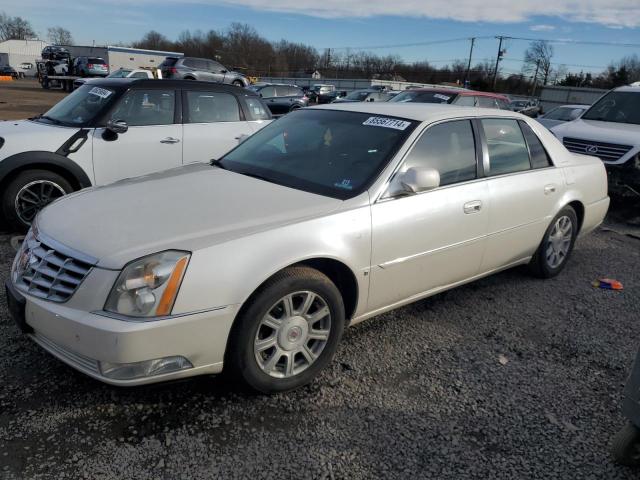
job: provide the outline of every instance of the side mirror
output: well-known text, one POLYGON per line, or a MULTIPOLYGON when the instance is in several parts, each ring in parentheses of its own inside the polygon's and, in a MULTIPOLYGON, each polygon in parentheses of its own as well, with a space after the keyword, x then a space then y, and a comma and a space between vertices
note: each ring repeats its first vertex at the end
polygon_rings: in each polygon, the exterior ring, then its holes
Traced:
POLYGON ((570 120, 572 121, 580 117, 582 113, 582 110, 580 109, 575 109, 571 111, 570 116, 570 120))
POLYGON ((372 102, 376 100, 372 97, 370 97, 366 100, 369 102, 372 102))
POLYGON ((221 73, 226 74, 224 73, 228 73, 228 70, 224 69, 221 69, 220 72, 221 73))
POLYGON ((440 173, 435 169, 427 167, 412 167, 404 172, 397 174, 393 180, 388 192, 387 196, 392 197, 401 194, 413 194, 434 189, 440 186, 440 173))
POLYGON ((128 127, 127 123, 123 120, 109 120, 106 125, 106 129, 116 134, 123 134, 127 132, 128 131, 128 127))

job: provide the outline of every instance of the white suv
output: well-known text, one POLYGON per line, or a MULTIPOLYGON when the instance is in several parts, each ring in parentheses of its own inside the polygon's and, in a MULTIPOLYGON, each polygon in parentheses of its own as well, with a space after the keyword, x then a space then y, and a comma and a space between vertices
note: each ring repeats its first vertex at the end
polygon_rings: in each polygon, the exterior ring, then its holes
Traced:
POLYGON ((627 86, 614 89, 603 96, 578 119, 553 127, 551 130, 567 149, 575 153, 597 156, 604 162, 608 172, 611 192, 620 194, 631 193, 640 194, 640 86, 627 86))
POLYGON ((143 175, 193 162, 207 162, 224 154, 270 121, 271 115, 259 96, 245 89, 209 83, 179 80, 117 79, 93 80, 75 91, 42 115, 24 121, 8 121, 0 124, 0 213, 10 228, 25 230, 39 210, 58 197, 89 186, 107 184, 122 179, 143 175))

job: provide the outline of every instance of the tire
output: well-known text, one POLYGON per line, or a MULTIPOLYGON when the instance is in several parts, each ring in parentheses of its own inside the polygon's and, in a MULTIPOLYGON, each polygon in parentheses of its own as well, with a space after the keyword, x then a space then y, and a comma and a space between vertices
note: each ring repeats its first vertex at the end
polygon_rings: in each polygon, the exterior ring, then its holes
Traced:
POLYGON ((628 423, 614 436, 611 447, 611 454, 614 461, 619 464, 629 466, 636 466, 640 465, 640 430, 634 424, 628 423))
POLYGON ((559 274, 564 268, 573 250, 579 227, 577 216, 573 208, 569 206, 565 206, 554 218, 545 232, 543 239, 528 266, 530 271, 536 276, 542 278, 552 278, 559 274), (571 229, 568 233, 568 222, 570 222, 571 229), (565 235, 558 235, 564 230, 565 235))
POLYGON ((299 105, 294 105, 290 107, 289 112, 292 112, 301 108, 301 106, 299 105))
POLYGON ((184 80, 195 80, 195 78, 188 76, 190 77, 185 77, 184 80))
POLYGON ((242 88, 244 88, 244 83, 242 81, 238 80, 234 80, 232 83, 232 85, 242 88))
POLYGON ((238 381, 253 390, 264 393, 272 393, 288 391, 301 387, 312 381, 333 358, 343 332, 345 321, 344 305, 340 292, 327 276, 315 269, 301 266, 288 268, 275 275, 256 291, 244 306, 232 329, 225 358, 225 370, 232 380, 238 381), (285 312, 285 298, 291 298, 290 315, 285 312), (323 339, 308 338, 315 333, 321 335, 323 339), (278 326, 278 330, 264 322, 278 326), (307 302, 310 306, 304 313, 307 302), (262 343, 261 347, 256 346, 256 342, 262 343), (310 293, 316 296, 312 301, 310 293), (310 320, 316 314, 317 320, 310 320))
POLYGON ((29 227, 36 214, 50 202, 74 190, 70 183, 63 177, 56 173, 46 170, 34 170, 22 171, 8 183, 0 201, 1 210, 8 227, 16 231, 26 231, 29 227))

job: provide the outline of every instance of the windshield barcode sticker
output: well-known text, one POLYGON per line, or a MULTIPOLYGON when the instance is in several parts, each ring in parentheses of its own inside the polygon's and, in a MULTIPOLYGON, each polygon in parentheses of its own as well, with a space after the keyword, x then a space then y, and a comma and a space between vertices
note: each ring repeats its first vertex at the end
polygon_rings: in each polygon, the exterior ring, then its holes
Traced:
POLYGON ((451 97, 446 95, 440 94, 433 94, 434 98, 437 98, 441 100, 448 101, 451 97))
POLYGON ((362 124, 364 125, 375 126, 395 129, 400 130, 405 130, 411 123, 411 122, 389 118, 383 117, 370 117, 362 124))
POLYGON ((96 95, 104 99, 108 98, 112 93, 110 90, 105 89, 98 87, 93 87, 88 93, 96 95))

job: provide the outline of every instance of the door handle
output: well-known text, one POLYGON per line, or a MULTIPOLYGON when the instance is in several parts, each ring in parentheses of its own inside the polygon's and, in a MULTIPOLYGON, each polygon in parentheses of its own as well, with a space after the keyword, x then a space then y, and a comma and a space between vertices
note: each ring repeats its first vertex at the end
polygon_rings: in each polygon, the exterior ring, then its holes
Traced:
POLYGON ((160 139, 160 143, 167 144, 172 144, 179 143, 180 141, 179 139, 172 137, 167 137, 161 140, 160 139))
POLYGON ((544 194, 547 195, 551 194, 556 192, 556 186, 552 184, 551 184, 544 186, 544 194))
POLYGON ((471 201, 464 204, 463 209, 465 214, 471 214, 480 212, 482 207, 482 203, 479 199, 475 201, 471 201))

